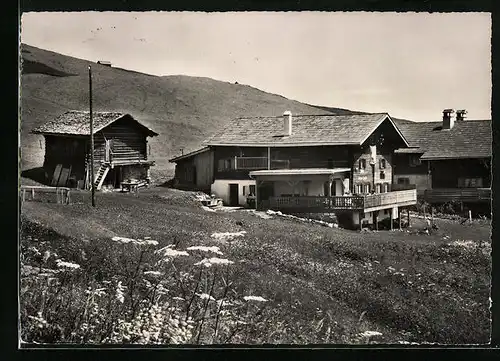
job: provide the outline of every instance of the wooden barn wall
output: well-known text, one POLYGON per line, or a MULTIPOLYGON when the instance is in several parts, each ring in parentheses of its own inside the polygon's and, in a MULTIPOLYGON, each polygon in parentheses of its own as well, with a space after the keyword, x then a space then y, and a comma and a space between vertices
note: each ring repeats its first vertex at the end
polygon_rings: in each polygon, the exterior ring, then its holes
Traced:
POLYGON ((147 136, 142 127, 141 127, 130 118, 124 118, 117 121, 95 134, 94 141, 94 154, 96 161, 104 161, 105 157, 105 139, 111 139, 112 159, 126 161, 147 160, 147 136))
POLYGON ((198 188, 210 188, 210 187, 214 180, 214 152, 211 150, 194 156, 194 163, 196 178, 195 182, 198 188))
POLYGON ((483 187, 491 187, 491 166, 489 160, 469 159, 454 159, 452 160, 447 160, 431 161, 432 188, 455 188, 459 187, 459 178, 483 178, 483 187))
POLYGON ((428 171, 428 165, 426 161, 421 161, 420 165, 411 166, 410 163, 411 157, 419 157, 422 155, 418 154, 411 155, 409 154, 394 154, 394 173, 398 175, 427 175, 428 171))
POLYGON ((194 187, 195 186, 193 158, 181 160, 176 163, 175 172, 175 177, 180 185, 186 185, 194 187))
POLYGON ((86 142, 84 137, 69 137, 46 135, 45 138, 45 148, 44 169, 49 179, 52 179, 53 174, 56 167, 59 164, 66 168, 71 167, 71 175, 75 177, 78 181, 84 179, 85 173, 85 164, 86 142))

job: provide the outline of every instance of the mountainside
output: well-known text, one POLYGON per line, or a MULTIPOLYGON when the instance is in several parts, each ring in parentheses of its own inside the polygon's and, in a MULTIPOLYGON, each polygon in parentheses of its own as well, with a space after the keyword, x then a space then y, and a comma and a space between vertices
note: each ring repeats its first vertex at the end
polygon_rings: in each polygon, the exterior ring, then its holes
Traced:
POLYGON ((67 110, 88 110, 88 65, 92 64, 93 106, 94 111, 115 111, 128 112, 142 121, 161 135, 150 140, 152 155, 157 164, 152 171, 153 180, 163 181, 172 175, 174 165, 169 163, 168 159, 179 154, 182 147, 185 153, 200 147, 203 140, 212 135, 234 118, 245 116, 277 116, 288 110, 298 114, 319 114, 332 113, 347 114, 349 110, 307 105, 275 94, 270 94, 250 86, 219 81, 208 78, 184 76, 180 75, 160 77, 123 69, 108 67, 95 63, 98 59, 90 61, 75 58, 23 44, 21 49, 22 61, 21 96, 21 128, 22 170, 43 166, 44 145, 43 137, 28 133, 35 127, 67 110))

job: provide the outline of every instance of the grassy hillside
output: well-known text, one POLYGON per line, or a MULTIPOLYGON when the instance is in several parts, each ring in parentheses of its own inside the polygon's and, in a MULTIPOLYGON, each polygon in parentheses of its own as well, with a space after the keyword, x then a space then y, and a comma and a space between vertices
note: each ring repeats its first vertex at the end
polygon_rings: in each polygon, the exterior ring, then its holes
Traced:
MULTIPOLYGON (((21 128, 22 170, 39 167, 43 164, 43 137, 29 134, 31 129, 69 109, 88 109, 88 65, 92 63, 93 79, 93 106, 96 111, 121 111, 128 112, 140 119, 157 131, 161 135, 151 141, 153 158, 158 163, 151 175, 155 180, 163 181, 172 174, 173 165, 168 163, 168 159, 180 153, 180 148, 187 152, 198 148, 203 140, 217 131, 235 117, 261 115, 280 115, 286 110, 302 114, 322 114, 335 111, 335 108, 323 109, 288 99, 278 95, 267 93, 250 86, 219 81, 208 78, 181 76, 167 76, 161 77, 115 68, 108 67, 22 44, 23 73, 21 81, 21 128)), ((350 111, 338 109, 343 114, 350 111)))
MULTIPOLYGON (((250 328, 241 329, 231 341, 237 343, 368 343, 359 333, 374 330, 382 334, 372 341, 384 343, 413 342, 431 342, 447 344, 478 344, 488 342, 490 322, 489 300, 491 262, 490 223, 483 222, 462 225, 457 221, 435 219, 440 229, 428 235, 414 233, 425 226, 423 219, 413 218, 410 232, 386 231, 364 233, 326 227, 276 216, 263 220, 266 214, 243 211, 223 212, 208 212, 195 205, 191 193, 155 187, 136 194, 97 193, 97 208, 90 207, 87 192, 85 202, 68 206, 53 203, 27 202, 23 204, 21 243, 25 265, 35 268, 33 276, 21 279, 23 285, 35 277, 39 288, 32 285, 23 288, 21 312, 25 326, 39 309, 41 291, 48 283, 38 272, 39 257, 30 261, 30 250, 42 255, 47 250, 65 260, 81 265, 81 272, 73 274, 61 292, 55 288, 43 315, 50 325, 67 326, 64 333, 70 342, 82 342, 71 338, 72 325, 85 298, 83 292, 90 284, 94 289, 108 288, 111 295, 116 291, 108 283, 121 281, 130 288, 149 277, 144 271, 156 269, 153 255, 139 255, 131 245, 114 245, 110 238, 116 236, 138 238, 150 237, 160 243, 153 250, 175 243, 175 250, 188 250, 189 257, 175 259, 175 266, 181 273, 185 272, 187 288, 178 286, 169 267, 161 279, 168 292, 161 302, 173 302, 182 296, 179 306, 183 309, 196 288, 190 279, 200 272, 193 264, 203 258, 215 255, 191 253, 188 247, 198 245, 221 248, 222 256, 234 262, 226 272, 233 285, 230 293, 223 292, 219 283, 212 294, 217 301, 227 296, 232 303, 246 295, 262 296, 267 300, 261 318, 249 321, 250 328), (244 236, 228 241, 220 236, 225 232, 244 232, 244 236), (57 312, 57 303, 70 305, 66 312, 57 312)), ((201 343, 210 343, 215 309, 211 308, 201 343)), ((125 317, 124 308, 133 302, 127 294, 125 304, 117 303, 119 317, 125 317)), ((198 292, 209 293, 209 283, 202 283, 198 292)), ((244 316, 244 309, 234 311, 240 321, 244 316)), ((205 272, 215 272, 215 265, 205 272)), ((29 334, 29 327, 24 326, 24 331, 29 334)), ((100 335, 96 330, 91 336, 100 335)))

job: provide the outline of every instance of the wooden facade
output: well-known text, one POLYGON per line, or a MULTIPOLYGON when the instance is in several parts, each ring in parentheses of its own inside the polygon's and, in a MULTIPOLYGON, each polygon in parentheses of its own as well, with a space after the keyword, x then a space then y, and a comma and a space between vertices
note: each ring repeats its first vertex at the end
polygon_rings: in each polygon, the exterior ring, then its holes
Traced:
POLYGON ((491 194, 491 166, 490 159, 486 158, 474 159, 453 159, 431 160, 420 160, 421 154, 395 154, 395 184, 415 187, 419 197, 430 203, 444 203, 453 201, 470 202, 489 202, 491 198, 486 196, 486 194, 491 194))
POLYGON ((175 181, 176 187, 183 189, 191 189, 204 191, 208 193, 210 191, 210 187, 214 180, 214 150, 210 149, 204 149, 203 151, 199 152, 192 156, 186 155, 188 157, 176 160, 175 177, 175 181))
MULTIPOLYGON (((107 167, 105 176, 101 183, 116 187, 125 179, 149 180, 149 169, 154 163, 148 159, 148 151, 147 138, 152 132, 137 122, 129 115, 125 115, 98 131, 94 135, 94 176, 98 174, 103 167, 107 167)), ((55 133, 44 134, 46 146, 45 151, 44 166, 47 182, 62 186, 61 182, 70 187, 90 187, 90 136, 77 134, 59 134, 55 133), (68 174, 62 182, 58 171, 66 169, 68 174), (56 176, 60 181, 55 181, 56 176)))

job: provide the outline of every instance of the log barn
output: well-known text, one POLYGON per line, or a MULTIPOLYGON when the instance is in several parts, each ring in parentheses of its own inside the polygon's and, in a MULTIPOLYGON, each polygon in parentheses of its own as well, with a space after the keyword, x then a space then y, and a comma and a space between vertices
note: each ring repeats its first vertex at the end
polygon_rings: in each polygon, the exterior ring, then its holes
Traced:
MULTIPOLYGON (((104 185, 117 188, 125 181, 141 181, 150 182, 149 169, 155 163, 149 159, 147 138, 159 135, 129 114, 117 112, 93 112, 94 156, 94 181, 98 190, 104 185)), ((32 133, 43 135, 45 139, 45 154, 43 166, 47 183, 54 186, 64 186, 90 189, 91 185, 90 158, 90 112, 71 110, 66 112, 54 119, 32 130, 32 133)))

